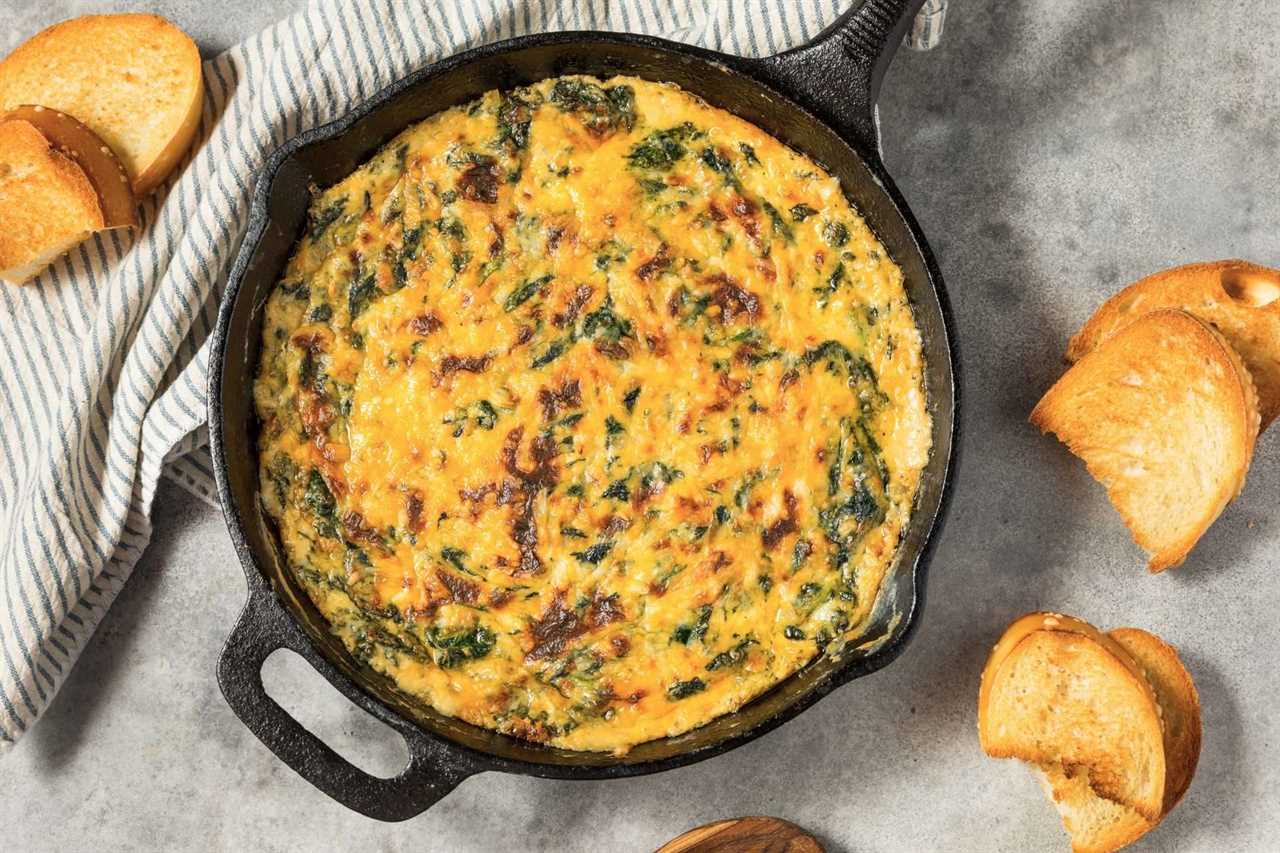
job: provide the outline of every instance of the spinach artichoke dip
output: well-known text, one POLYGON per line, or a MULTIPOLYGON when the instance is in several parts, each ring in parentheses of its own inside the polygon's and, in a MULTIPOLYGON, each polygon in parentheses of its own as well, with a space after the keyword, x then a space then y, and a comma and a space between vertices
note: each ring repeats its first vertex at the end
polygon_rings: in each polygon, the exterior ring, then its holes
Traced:
POLYGON ((685 732, 739 707, 806 664, 834 640, 856 637, 897 549, 931 445, 920 338, 898 268, 828 173, 756 127, 675 87, 631 78, 561 77, 446 110, 403 132, 347 179, 315 196, 301 241, 266 306, 262 358, 256 382, 262 499, 278 530, 291 570, 352 654, 437 711, 517 737, 570 749, 623 752, 639 742, 685 732))

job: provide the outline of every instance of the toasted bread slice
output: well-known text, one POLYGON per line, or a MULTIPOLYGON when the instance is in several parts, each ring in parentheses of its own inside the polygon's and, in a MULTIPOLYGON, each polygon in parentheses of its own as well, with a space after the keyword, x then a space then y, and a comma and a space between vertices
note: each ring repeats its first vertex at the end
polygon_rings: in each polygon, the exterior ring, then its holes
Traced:
POLYGON ((137 203, 124 165, 105 142, 75 118, 56 110, 38 105, 23 105, 0 115, 0 121, 18 119, 28 122, 44 135, 51 145, 82 168, 99 196, 106 228, 136 227, 138 223, 137 203))
POLYGON ((1205 531, 1243 487, 1259 425, 1256 397, 1250 376, 1234 350, 1212 327, 1183 310, 1164 309, 1140 316, 1081 359, 1044 395, 1030 416, 1031 424, 1057 435, 1102 484, 1139 545, 1150 553, 1149 568, 1153 573, 1180 564, 1205 531))
POLYGON ((1039 768, 1047 791, 1057 807, 1072 841, 1074 853, 1108 853, 1132 843, 1155 827, 1177 804, 1189 786, 1198 762, 1201 732, 1199 699, 1193 681, 1173 648, 1148 632, 1134 628, 1121 628, 1107 633, 1129 653, 1152 686, 1161 710, 1166 767, 1165 795, 1160 820, 1151 821, 1129 808, 1098 795, 1090 784, 1088 768, 1066 768, 1056 764, 1039 768))
POLYGON ((1196 769, 1200 752, 1202 730, 1199 696, 1190 674, 1173 647, 1146 631, 1135 628, 1119 628, 1107 633, 1131 654, 1154 691, 1162 713, 1166 766, 1166 780, 1163 814, 1168 814, 1186 793, 1196 769))
POLYGON ((188 36, 164 18, 147 14, 91 15, 59 23, 39 33, 0 62, 0 113, 24 104, 40 104, 75 116, 103 139, 123 160, 138 196, 147 194, 168 175, 190 146, 199 121, 203 91, 202 70, 197 47, 188 36))
POLYGON ((86 174, 77 163, 53 147, 47 138, 30 123, 22 120, 0 122, 0 243, 0 279, 15 283, 26 281, 63 253, 106 224, 97 193, 86 174))
POLYGON ((983 673, 979 702, 979 737, 984 752, 994 757, 1016 757, 1038 766, 1067 768, 1073 775, 1087 768, 1089 787, 1099 795, 1131 809, 1151 822, 1158 819, 1163 810, 1166 770, 1160 712, 1154 692, 1122 645, 1085 623, 1056 614, 1035 613, 1014 622, 993 652, 983 673))
POLYGON ((1098 347, 1100 343, 1144 313, 1164 308, 1180 308, 1213 325, 1239 354, 1249 371, 1257 389, 1261 421, 1260 429, 1264 429, 1280 415, 1280 271, 1238 260, 1186 265, 1155 274, 1130 285, 1103 304, 1070 342, 1067 352, 1068 361, 1076 362, 1098 347))

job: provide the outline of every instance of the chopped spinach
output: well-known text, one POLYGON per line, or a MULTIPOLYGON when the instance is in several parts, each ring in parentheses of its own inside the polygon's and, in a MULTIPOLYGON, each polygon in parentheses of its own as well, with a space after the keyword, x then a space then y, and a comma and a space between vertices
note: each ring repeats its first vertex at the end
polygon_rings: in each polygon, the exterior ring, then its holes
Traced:
POLYGON ((469 573, 465 565, 465 560, 467 555, 465 551, 452 547, 444 547, 441 551, 441 557, 460 571, 465 573, 469 573))
POLYGON ((611 343, 618 343, 623 337, 632 337, 633 329, 631 322, 618 314, 615 310, 610 293, 606 295, 605 299, 599 308, 587 314, 584 319, 582 328, 583 336, 590 339, 601 338, 611 343))
POLYGON ((323 536, 336 539, 338 535, 337 503, 322 475, 318 469, 313 468, 310 472, 303 498, 304 504, 314 517, 314 525, 317 532, 323 536))
POLYGON ((522 150, 527 147, 532 116, 541 100, 538 93, 531 89, 519 89, 502 93, 497 113, 498 143, 516 151, 522 150))
POLYGON ((564 354, 569 349, 573 342, 572 337, 564 337, 552 341, 542 353, 534 358, 530 366, 535 369, 541 368, 554 361, 564 354))
POLYGON ((771 221, 774 234, 789 243, 794 242, 794 235, 790 225, 785 221, 779 212, 772 204, 767 201, 763 201, 762 206, 771 221))
POLYGON ((594 565, 599 564, 609 553, 612 550, 614 543, 608 540, 603 540, 591 546, 583 551, 571 553, 575 558, 582 563, 594 565))
POLYGON ((838 291, 842 283, 848 280, 847 272, 843 262, 837 262, 836 266, 823 285, 813 289, 818 298, 819 306, 825 306, 832 295, 838 291))
POLYGON ((693 640, 701 641, 706 635, 712 613, 712 607, 709 603, 698 608, 694 621, 677 625, 672 634, 672 641, 686 646, 693 640))
POLYGON ((615 481, 608 486, 602 494, 602 498, 618 500, 625 502, 630 499, 630 491, 627 482, 627 478, 622 478, 615 481))
POLYGON ((308 228, 309 237, 313 241, 319 240, 331 225, 339 219, 345 211, 347 199, 345 196, 336 199, 324 208, 317 209, 313 207, 310 213, 310 220, 308 228))
POLYGON ((637 400, 641 391, 641 387, 637 386, 626 392, 623 398, 624 406, 626 410, 629 414, 633 412, 637 400))
POLYGON ((666 692, 668 697, 672 700, 679 700, 700 693, 706 689, 706 683, 699 678, 695 677, 686 681, 679 681, 669 686, 666 692))
POLYGON ((472 628, 449 632, 434 627, 427 632, 427 642, 436 650, 435 663, 443 669, 454 668, 466 662, 480 659, 488 655, 496 645, 496 635, 486 627, 478 624, 472 628))
POLYGON ((327 303, 321 303, 312 308, 308 316, 308 322, 313 323, 324 323, 329 321, 333 315, 332 306, 327 303))
POLYGON ((631 168, 660 171, 669 171, 687 152, 683 143, 705 135, 690 123, 686 122, 671 128, 654 131, 632 147, 627 156, 631 168))
POLYGON ((756 642, 754 638, 747 637, 729 649, 716 655, 706 666, 707 671, 712 671, 737 665, 746 659, 749 647, 756 642))
POLYGON ((505 311, 509 312, 513 311, 540 291, 553 279, 553 274, 546 274, 537 278, 531 279, 516 287, 505 299, 503 305, 505 311))
POLYGON ((379 292, 374 274, 370 274, 364 278, 351 283, 348 294, 349 315, 352 321, 364 311, 379 292))
POLYGON ((848 229, 844 223, 833 221, 829 221, 824 225, 823 232, 823 236, 827 243, 832 246, 838 248, 845 246, 848 242, 850 237, 848 229))
POLYGON ((885 519, 888 506, 888 472, 879 446, 861 418, 841 418, 839 434, 830 455, 831 462, 828 471, 828 504, 819 510, 819 523, 827 539, 836 547, 832 560, 841 567, 848 561, 853 549, 866 533, 885 519))
POLYGON ((286 280, 281 282, 278 286, 279 291, 298 300, 305 301, 310 299, 310 290, 304 280, 296 280, 290 281, 286 280))
POLYGON ((416 259, 424 230, 424 226, 420 225, 413 228, 407 228, 402 231, 402 243, 400 255, 402 261, 411 261, 416 259))
POLYGON ((701 162, 710 169, 720 175, 726 184, 735 188, 740 188, 740 182, 734 170, 732 162, 720 150, 713 146, 707 146, 702 151, 700 157, 701 162))
POLYGON ((630 86, 620 85, 606 89, 585 80, 568 78, 563 78, 556 81, 549 100, 563 112, 576 115, 593 135, 602 136, 620 130, 630 131, 634 127, 636 120, 634 91, 630 86))
POLYGON ((815 209, 806 204, 800 203, 790 208, 790 213, 794 222, 801 222, 818 213, 815 209))

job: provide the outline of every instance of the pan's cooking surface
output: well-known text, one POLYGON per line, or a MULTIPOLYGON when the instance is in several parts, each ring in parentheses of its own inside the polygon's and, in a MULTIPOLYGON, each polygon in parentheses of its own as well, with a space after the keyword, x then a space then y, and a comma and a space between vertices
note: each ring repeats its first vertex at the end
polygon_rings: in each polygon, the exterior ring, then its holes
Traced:
POLYGON ((898 268, 829 174, 749 124, 672 86, 642 80, 565 77, 458 106, 396 137, 366 165, 316 198, 301 242, 267 306, 257 392, 264 505, 278 524, 294 575, 353 655, 441 712, 521 737, 571 749, 621 750, 650 738, 677 735, 731 710, 796 670, 829 644, 859 636, 895 554, 930 447, 920 340, 898 268))

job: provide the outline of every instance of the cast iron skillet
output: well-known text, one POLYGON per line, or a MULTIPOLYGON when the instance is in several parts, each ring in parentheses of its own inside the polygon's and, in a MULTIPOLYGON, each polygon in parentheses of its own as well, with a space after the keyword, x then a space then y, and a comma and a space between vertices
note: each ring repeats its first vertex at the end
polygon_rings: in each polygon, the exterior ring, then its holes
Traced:
POLYGON ((950 315, 939 272, 922 234, 882 165, 874 107, 883 72, 921 0, 865 0, 806 46, 764 59, 743 59, 646 36, 581 31, 531 35, 471 50, 424 68, 395 83, 339 121, 297 136, 269 159, 258 179, 246 237, 229 277, 213 343, 208 396, 211 445, 219 491, 231 537, 247 574, 249 598, 219 660, 218 681, 232 710, 279 758, 332 798, 372 818, 400 821, 424 811, 472 774, 493 770, 556 778, 597 779, 640 775, 693 763, 741 745, 788 720, 841 684, 887 665, 900 653, 918 618, 931 533, 939 525, 951 474, 957 419, 950 315), (252 385, 258 359, 262 309, 304 225, 311 185, 328 186, 346 176, 404 127, 495 88, 509 88, 572 72, 671 81, 754 124, 829 168, 903 270, 924 343, 928 404, 933 420, 933 446, 914 512, 863 639, 840 650, 832 650, 738 711, 686 734, 642 744, 624 755, 565 751, 528 743, 436 714, 400 694, 389 680, 356 661, 335 638, 285 568, 278 540, 259 504, 252 385), (404 737, 410 756, 407 766, 393 778, 376 778, 351 765, 298 723, 264 692, 260 671, 265 659, 279 647, 296 651, 343 694, 404 737))

